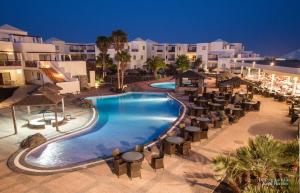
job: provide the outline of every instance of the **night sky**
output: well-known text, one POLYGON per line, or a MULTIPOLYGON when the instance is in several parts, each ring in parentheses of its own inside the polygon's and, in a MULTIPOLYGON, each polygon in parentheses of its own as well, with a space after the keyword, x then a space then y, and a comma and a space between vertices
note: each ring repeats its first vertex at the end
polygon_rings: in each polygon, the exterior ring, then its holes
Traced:
POLYGON ((113 29, 122 29, 128 33, 130 40, 139 37, 146 39, 148 38, 159 42, 176 43, 194 43, 209 42, 219 38, 223 39, 230 42, 241 42, 245 44, 247 50, 253 50, 264 55, 275 55, 279 56, 300 48, 300 0, 126 0, 108 0, 104 1, 88 0, 43 0, 8 0, 1 1, 0 18, 0 25, 7 23, 29 32, 30 34, 42 36, 45 39, 52 37, 56 37, 71 42, 95 42, 97 35, 109 35, 113 29))

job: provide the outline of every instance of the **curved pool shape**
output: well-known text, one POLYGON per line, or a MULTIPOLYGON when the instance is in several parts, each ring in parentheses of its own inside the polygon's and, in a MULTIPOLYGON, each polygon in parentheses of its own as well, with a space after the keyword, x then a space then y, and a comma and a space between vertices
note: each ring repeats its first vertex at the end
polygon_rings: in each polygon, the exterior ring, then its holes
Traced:
POLYGON ((170 89, 174 90, 176 86, 175 87, 175 82, 162 82, 158 83, 152 83, 150 86, 157 88, 166 89, 170 89))
POLYGON ((147 144, 155 140, 169 129, 173 123, 180 115, 181 104, 176 100, 172 98, 167 94, 163 93, 129 93, 121 95, 102 97, 95 97, 87 98, 92 100, 96 107, 98 114, 98 118, 95 124, 88 129, 78 134, 55 140, 45 145, 40 146, 27 154, 24 159, 27 164, 34 166, 45 168, 58 168, 77 165, 91 161, 111 157, 111 153, 113 149, 118 147, 123 151, 127 151, 133 149, 138 144, 147 144))

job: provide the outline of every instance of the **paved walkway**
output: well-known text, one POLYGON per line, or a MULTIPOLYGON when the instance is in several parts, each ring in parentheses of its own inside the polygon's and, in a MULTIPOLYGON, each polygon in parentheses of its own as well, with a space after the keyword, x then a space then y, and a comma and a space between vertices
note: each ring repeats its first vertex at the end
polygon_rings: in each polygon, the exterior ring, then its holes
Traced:
POLYGON ((213 178, 213 171, 211 161, 218 154, 230 153, 239 147, 245 145, 250 137, 254 137, 259 134, 272 134, 275 138, 283 140, 294 139, 297 133, 297 128, 290 126, 288 116, 287 118, 288 108, 286 104, 273 101, 272 99, 255 96, 255 100, 259 100, 262 102, 261 111, 248 113, 236 124, 231 125, 221 129, 216 129, 209 132, 209 139, 192 145, 192 155, 186 159, 175 156, 165 156, 165 169, 155 172, 151 168, 146 159, 143 163, 142 175, 142 179, 134 179, 131 181, 125 174, 119 178, 112 174, 110 167, 105 163, 81 170, 73 172, 44 176, 32 176, 14 172, 9 169, 6 164, 7 159, 18 147, 20 141, 25 135, 21 134, 17 136, 14 135, 10 136, 2 131, 9 129, 9 116, 5 118, 5 124, 1 115, 0 122, 0 192, 14 193, 17 192, 37 192, 50 193, 54 192, 69 193, 100 193, 167 193, 201 193, 210 192, 217 185, 217 181, 213 178))

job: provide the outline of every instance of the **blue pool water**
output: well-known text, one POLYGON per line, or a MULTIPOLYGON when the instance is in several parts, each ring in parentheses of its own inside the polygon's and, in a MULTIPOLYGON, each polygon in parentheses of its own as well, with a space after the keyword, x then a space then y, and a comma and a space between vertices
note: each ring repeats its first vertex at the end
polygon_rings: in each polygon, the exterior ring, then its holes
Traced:
POLYGON ((165 89, 173 89, 174 91, 175 87, 175 82, 161 82, 159 83, 152 83, 151 86, 153 87, 165 89))
POLYGON ((40 147, 28 154, 25 158, 26 163, 36 166, 48 168, 53 167, 62 167, 70 165, 75 165, 85 161, 90 161, 94 159, 110 157, 113 149, 117 147, 124 151, 132 150, 136 144, 146 144, 156 139, 170 127, 180 114, 180 110, 181 104, 164 93, 127 93, 127 94, 115 96, 94 98, 90 98, 95 105, 99 115, 95 124, 90 129, 78 134, 54 141, 46 145, 40 147))

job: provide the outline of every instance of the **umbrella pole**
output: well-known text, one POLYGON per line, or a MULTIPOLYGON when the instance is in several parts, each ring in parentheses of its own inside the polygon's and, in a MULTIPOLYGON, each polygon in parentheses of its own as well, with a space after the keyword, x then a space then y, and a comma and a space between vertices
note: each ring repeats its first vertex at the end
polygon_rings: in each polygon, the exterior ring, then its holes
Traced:
POLYGON ((15 133, 13 134, 17 134, 18 133, 17 130, 16 120, 15 115, 15 110, 13 105, 12 108, 11 106, 13 120, 14 130, 15 133))
POLYGON ((55 121, 56 131, 59 131, 58 126, 57 113, 57 108, 55 106, 55 121))

